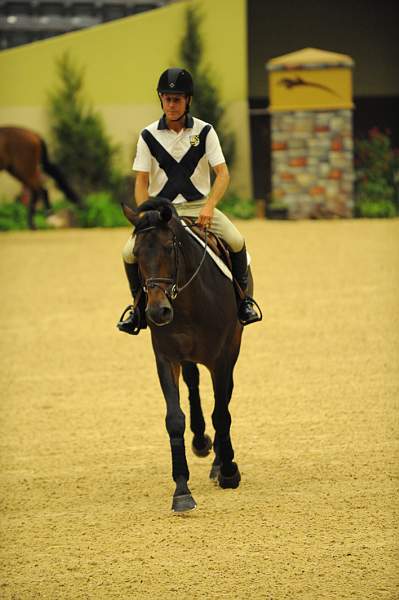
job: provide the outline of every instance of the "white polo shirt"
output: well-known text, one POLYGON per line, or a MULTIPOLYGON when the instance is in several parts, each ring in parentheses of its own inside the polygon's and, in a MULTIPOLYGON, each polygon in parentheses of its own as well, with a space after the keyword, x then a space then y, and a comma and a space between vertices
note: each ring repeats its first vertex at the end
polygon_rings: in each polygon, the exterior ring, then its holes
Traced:
POLYGON ((133 165, 133 171, 149 172, 149 196, 157 196, 162 191, 170 188, 170 182, 177 182, 180 178, 173 175, 174 170, 183 175, 186 185, 181 184, 181 192, 170 199, 176 204, 208 196, 211 186, 209 164, 212 167, 225 162, 218 136, 212 126, 202 120, 186 115, 186 127, 177 133, 167 127, 165 115, 158 121, 152 123, 141 132, 137 146, 136 155, 133 165), (188 188, 195 189, 198 193, 194 199, 188 188), (163 164, 164 168, 160 166, 159 161, 163 164), (187 155, 191 148, 198 151, 193 150, 187 155), (165 152, 169 153, 169 158, 165 152), (168 175, 167 170, 170 176, 170 181, 168 175))

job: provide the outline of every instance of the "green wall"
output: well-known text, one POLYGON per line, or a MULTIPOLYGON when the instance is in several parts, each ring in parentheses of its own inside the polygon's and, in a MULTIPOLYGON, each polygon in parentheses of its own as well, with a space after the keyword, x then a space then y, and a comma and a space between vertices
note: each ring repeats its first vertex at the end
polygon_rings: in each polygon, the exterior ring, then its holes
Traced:
MULTIPOLYGON (((184 14, 189 5, 197 6, 204 18, 202 28, 206 63, 210 66, 226 109, 226 124, 237 136, 238 155, 232 185, 239 193, 250 194, 249 142, 247 94, 247 47, 246 0, 189 0, 169 5, 160 9, 9 50, 0 53, 0 78, 3 83, 0 98, 0 123, 26 126, 48 135, 46 112, 47 95, 56 83, 55 59, 67 50, 80 66, 85 67, 85 84, 86 96, 103 115, 107 129, 114 140, 123 146, 123 167, 127 172, 131 165, 134 146, 141 128, 159 116, 160 108, 155 89, 159 75, 166 67, 176 65, 179 44, 184 32, 184 14)), ((3 188, 10 185, 5 175, 0 175, 0 184, 3 188)))

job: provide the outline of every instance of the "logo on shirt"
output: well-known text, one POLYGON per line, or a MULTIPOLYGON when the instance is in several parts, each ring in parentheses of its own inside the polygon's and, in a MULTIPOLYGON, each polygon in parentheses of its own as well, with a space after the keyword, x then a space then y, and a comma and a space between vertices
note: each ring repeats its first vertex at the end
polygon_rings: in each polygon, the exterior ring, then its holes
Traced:
POLYGON ((199 137, 199 135, 193 135, 189 138, 191 146, 195 146, 194 147, 198 146, 200 142, 199 137))

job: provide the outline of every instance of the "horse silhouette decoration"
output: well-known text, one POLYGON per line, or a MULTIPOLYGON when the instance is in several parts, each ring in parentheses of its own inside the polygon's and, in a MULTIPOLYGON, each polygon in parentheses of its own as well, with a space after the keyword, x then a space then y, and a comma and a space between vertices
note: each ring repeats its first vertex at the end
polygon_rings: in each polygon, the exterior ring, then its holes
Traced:
POLYGON ((189 233, 169 201, 162 198, 150 198, 135 211, 123 205, 124 214, 134 226, 135 243, 133 252, 137 260, 144 290, 147 297, 146 316, 150 331, 159 380, 166 403, 166 427, 169 435, 172 458, 172 475, 176 486, 171 509, 180 514, 197 507, 188 486, 189 474, 184 441, 185 417, 180 405, 179 380, 181 372, 189 390, 190 424, 193 435, 192 448, 197 456, 206 457, 214 447, 214 457, 210 477, 223 488, 237 488, 241 478, 237 464, 233 461, 234 453, 230 435, 231 418, 229 404, 233 390, 233 370, 239 354, 243 327, 237 318, 237 301, 232 281, 223 275, 205 250, 189 233), (200 401, 198 363, 206 366, 211 375, 214 393, 214 405, 212 420, 215 432, 213 444, 210 437, 205 433, 205 422, 200 401))
POLYGON ((68 183, 59 167, 50 161, 45 141, 36 133, 28 129, 17 127, 0 127, 0 170, 5 170, 24 185, 30 191, 27 220, 29 229, 35 229, 34 218, 37 202, 41 199, 47 212, 51 210, 48 192, 44 184, 43 172, 52 177, 59 188, 72 203, 81 206, 81 200, 68 183))

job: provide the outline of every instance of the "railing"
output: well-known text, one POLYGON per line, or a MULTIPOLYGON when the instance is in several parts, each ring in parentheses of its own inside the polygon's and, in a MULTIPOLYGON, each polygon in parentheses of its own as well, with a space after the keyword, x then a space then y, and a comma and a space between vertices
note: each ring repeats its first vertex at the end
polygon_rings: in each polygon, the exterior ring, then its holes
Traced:
POLYGON ((120 0, 111 0, 92 2, 85 0, 69 0, 49 2, 31 2, 30 1, 0 1, 0 49, 5 49, 36 41, 71 31, 89 27, 142 12, 155 9, 167 4, 169 0, 128 0, 124 2, 120 0))

